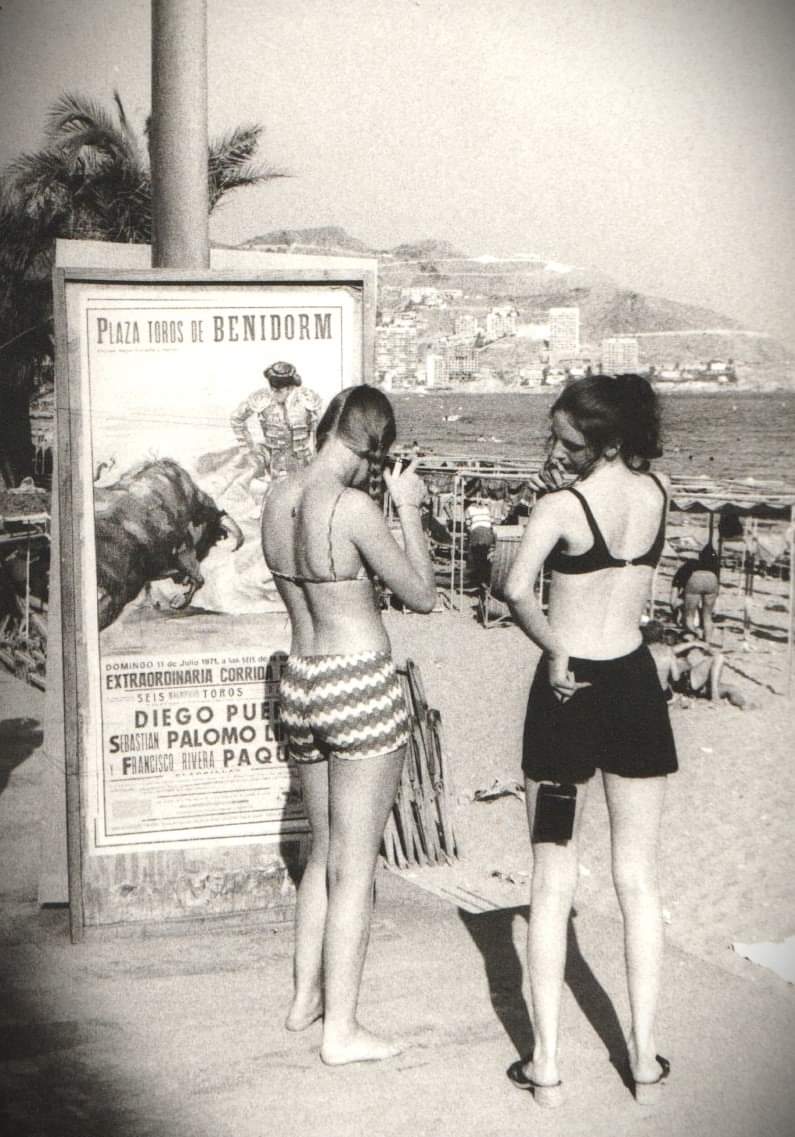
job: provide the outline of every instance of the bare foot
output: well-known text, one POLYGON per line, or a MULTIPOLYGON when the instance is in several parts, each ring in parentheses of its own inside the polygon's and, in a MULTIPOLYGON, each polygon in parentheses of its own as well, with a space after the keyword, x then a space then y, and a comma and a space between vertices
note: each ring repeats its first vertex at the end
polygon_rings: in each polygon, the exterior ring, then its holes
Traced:
POLYGON ((339 1065, 364 1061, 379 1061, 393 1057, 402 1052, 402 1046, 390 1040, 383 1039, 357 1025, 351 1034, 328 1037, 330 1032, 325 1031, 320 1053, 321 1060, 328 1065, 339 1065))
POLYGON ((289 1031, 298 1032, 303 1031, 323 1016, 323 1005, 322 998, 317 997, 308 1002, 294 998, 285 1020, 285 1028, 289 1031))

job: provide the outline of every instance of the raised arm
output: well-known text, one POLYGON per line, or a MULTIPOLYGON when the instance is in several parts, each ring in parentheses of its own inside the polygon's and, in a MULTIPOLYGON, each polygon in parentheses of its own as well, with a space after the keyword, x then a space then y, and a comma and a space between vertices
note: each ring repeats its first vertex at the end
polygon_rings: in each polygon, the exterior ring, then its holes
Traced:
POLYGON ((414 611, 424 613, 432 611, 436 603, 436 588, 433 566, 421 522, 420 505, 427 491, 423 481, 415 473, 416 458, 403 472, 391 474, 385 470, 385 479, 399 518, 403 534, 404 549, 395 541, 377 504, 363 494, 351 495, 356 515, 351 528, 351 537, 362 558, 399 600, 414 611))

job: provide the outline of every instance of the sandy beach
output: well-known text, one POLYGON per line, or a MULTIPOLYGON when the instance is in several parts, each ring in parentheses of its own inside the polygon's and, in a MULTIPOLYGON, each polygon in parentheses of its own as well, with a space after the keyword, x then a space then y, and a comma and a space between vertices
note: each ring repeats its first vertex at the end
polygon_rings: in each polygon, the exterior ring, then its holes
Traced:
MULTIPOLYGON (((420 616, 389 612, 386 619, 397 660, 416 660, 429 701, 442 715, 446 755, 453 777, 461 858, 453 865, 403 874, 380 867, 376 882, 376 908, 362 998, 364 1020, 402 1039, 407 1048, 395 1061, 341 1070, 321 1065, 318 1028, 292 1035, 281 1028, 290 988, 293 937, 290 925, 201 927, 183 937, 153 931, 71 945, 65 908, 40 908, 37 898, 45 756, 40 746, 43 694, 6 675, 0 695, 9 697, 0 774, 0 892, 2 899, 0 981, 6 994, 5 1041, 0 1058, 0 1094, 8 1101, 9 1132, 47 1137, 143 1137, 260 1137, 264 1127, 287 1137, 397 1137, 407 1131, 439 1137, 499 1137, 538 1130, 552 1137, 681 1137, 784 1137, 791 1132, 793 1093, 789 1069, 793 1018, 793 985, 733 952, 732 941, 780 940, 792 933, 791 772, 792 703, 780 693, 787 654, 779 598, 758 597, 767 624, 753 629, 745 652, 734 616, 723 621, 734 680, 759 704, 753 711, 699 701, 671 707, 681 770, 670 779, 662 832, 662 870, 667 942, 659 1018, 660 1048, 673 1062, 674 1074, 656 1113, 637 1106, 626 1082, 624 1033, 628 1010, 618 912, 610 880, 607 816, 598 778, 590 786, 580 853, 581 872, 562 1019, 568 1104, 548 1118, 506 1082, 505 1068, 531 1046, 524 948, 530 855, 522 794, 475 801, 475 792, 496 783, 516 789, 524 702, 538 652, 513 625, 482 628, 471 606, 420 616), (440 881, 447 892, 484 898, 478 914, 439 892, 440 881)), ((173 646, 199 622, 208 646, 229 633, 229 619, 197 614, 166 620, 173 646)), ((282 615, 238 619, 253 640, 282 615)))
MULTIPOLYGON (((787 643, 751 636, 751 652, 733 646, 732 622, 726 619, 728 660, 734 665, 730 679, 755 701, 755 709, 740 710, 724 702, 676 699, 670 710, 680 760, 680 772, 670 778, 663 822, 661 872, 667 940, 729 971, 765 985, 787 986, 775 973, 744 960, 731 949, 732 942, 781 941, 795 932, 791 823, 795 786, 792 770, 793 702, 770 688, 783 689, 787 643)), ((391 614, 387 621, 396 659, 411 658, 421 667, 429 703, 441 711, 448 756, 455 777, 456 823, 463 852, 454 867, 414 872, 415 880, 451 879, 505 907, 527 902, 530 857, 523 795, 508 793, 488 801, 474 801, 476 791, 496 784, 509 787, 521 782, 520 751, 524 706, 538 651, 513 624, 482 628, 469 610, 461 614, 448 611, 426 616, 391 614)), ((610 879, 608 820, 600 778, 590 784, 581 848, 577 906, 618 917, 617 903, 610 879)))

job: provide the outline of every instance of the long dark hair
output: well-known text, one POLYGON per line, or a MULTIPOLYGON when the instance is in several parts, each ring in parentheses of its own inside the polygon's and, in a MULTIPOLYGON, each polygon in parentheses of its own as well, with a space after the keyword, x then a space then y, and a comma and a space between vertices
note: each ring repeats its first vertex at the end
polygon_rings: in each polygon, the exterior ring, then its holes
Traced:
POLYGON ((628 467, 638 470, 649 469, 650 460, 661 456, 659 403, 654 391, 647 379, 635 374, 612 376, 598 374, 577 379, 566 386, 553 405, 551 413, 561 411, 566 413, 597 455, 601 455, 607 447, 616 446, 628 467))
POLYGON ((396 426, 393 408, 387 396, 380 390, 365 384, 342 389, 330 402, 318 424, 317 433, 317 444, 319 450, 331 434, 337 437, 357 455, 368 460, 369 470, 369 494, 376 500, 382 500, 384 491, 383 470, 386 456, 396 437, 396 426))

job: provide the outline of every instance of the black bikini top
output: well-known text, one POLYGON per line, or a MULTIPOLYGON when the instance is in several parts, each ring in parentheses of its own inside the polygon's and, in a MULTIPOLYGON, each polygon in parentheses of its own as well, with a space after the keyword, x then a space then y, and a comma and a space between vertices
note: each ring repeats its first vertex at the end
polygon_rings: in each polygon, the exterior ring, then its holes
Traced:
POLYGON ((667 508, 667 494, 662 484, 654 474, 649 474, 663 494, 663 508, 659 527, 654 542, 646 553, 631 559, 616 558, 609 552, 606 543, 585 497, 573 488, 563 492, 571 492, 580 502, 594 539, 593 544, 585 553, 578 555, 567 554, 562 549, 562 540, 559 540, 546 561, 546 566, 549 570, 564 574, 586 574, 604 569, 643 565, 654 568, 658 563, 664 546, 667 508))
POLYGON ((328 529, 328 554, 330 569, 330 576, 307 576, 299 574, 282 572, 272 568, 270 570, 273 577, 291 582, 297 585, 334 583, 367 580, 368 576, 365 566, 361 566, 356 574, 352 576, 341 577, 337 575, 334 562, 333 549, 333 523, 338 504, 347 487, 343 487, 334 502, 329 516, 328 529))

